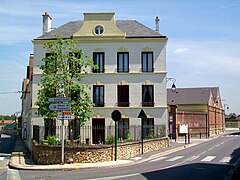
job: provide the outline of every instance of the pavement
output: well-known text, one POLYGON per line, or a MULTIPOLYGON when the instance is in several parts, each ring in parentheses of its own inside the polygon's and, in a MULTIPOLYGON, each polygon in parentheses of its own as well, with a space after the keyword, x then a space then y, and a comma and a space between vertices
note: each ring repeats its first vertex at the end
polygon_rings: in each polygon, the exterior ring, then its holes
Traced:
MULTIPOLYGON (((17 137, 15 143, 9 163, 9 167, 11 168, 23 170, 69 170, 86 169, 99 168, 116 167, 129 165, 139 163, 163 156, 180 150, 194 146, 200 143, 208 141, 214 138, 215 138, 219 137, 217 135, 206 139, 191 139, 191 140, 190 144, 185 144, 185 140, 183 139, 177 139, 177 141, 173 140, 170 141, 170 147, 159 150, 146 153, 143 154, 136 157, 124 160, 111 161, 107 162, 91 163, 84 163, 64 164, 44 165, 40 165, 34 164, 34 163, 31 158, 31 154, 20 137, 17 137)), ((234 180, 239 178, 240 172, 240 158, 237 164, 236 162, 236 165, 232 170, 229 175, 230 179, 234 180)))

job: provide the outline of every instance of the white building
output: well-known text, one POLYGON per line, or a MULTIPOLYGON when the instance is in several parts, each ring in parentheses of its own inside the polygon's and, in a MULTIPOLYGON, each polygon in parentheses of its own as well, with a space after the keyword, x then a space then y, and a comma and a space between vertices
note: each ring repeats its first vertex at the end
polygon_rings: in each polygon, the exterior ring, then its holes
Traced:
MULTIPOLYGON (((62 38, 70 38, 77 41, 77 47, 83 50, 84 53, 94 60, 95 64, 99 65, 99 69, 85 75, 83 82, 92 86, 91 96, 95 105, 92 109, 93 113, 91 119, 85 124, 88 126, 105 126, 114 125, 114 121, 111 118, 112 111, 116 109, 122 113, 122 119, 119 123, 119 126, 123 124, 128 127, 132 125, 141 125, 141 120, 137 117, 142 108, 149 118, 144 121, 144 125, 160 125, 164 126, 166 131, 168 114, 167 109, 166 72, 166 51, 167 37, 162 35, 158 31, 158 25, 159 19, 156 17, 156 30, 152 30, 135 20, 115 20, 115 13, 84 13, 84 21, 71 21, 51 31, 51 18, 46 12, 43 16, 43 35, 33 40, 34 48, 34 59, 32 89, 32 108, 30 125, 32 128, 28 134, 28 140, 39 134, 40 141, 49 134, 54 133, 58 136, 60 136, 58 125, 62 123, 57 120, 52 120, 50 124, 45 124, 43 118, 38 115, 38 108, 35 104, 37 100, 37 95, 39 87, 38 84, 41 78, 41 71, 39 68, 43 63, 42 59, 46 56, 46 49, 43 48, 43 44, 49 40, 53 40, 55 35, 59 35, 62 38)), ((104 130, 100 130, 96 133, 90 133, 90 142, 93 143, 107 139, 107 132, 104 130)), ((30 148, 30 140, 28 145, 30 148)))

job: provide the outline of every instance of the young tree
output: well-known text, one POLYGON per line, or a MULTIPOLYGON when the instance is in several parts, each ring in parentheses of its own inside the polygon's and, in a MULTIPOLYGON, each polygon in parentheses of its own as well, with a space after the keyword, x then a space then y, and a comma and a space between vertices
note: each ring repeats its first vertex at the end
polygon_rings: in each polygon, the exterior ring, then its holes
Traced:
POLYGON ((82 78, 84 78, 84 73, 87 73, 86 69, 90 67, 93 69, 98 68, 93 64, 93 60, 88 58, 81 49, 76 48, 75 42, 71 39, 62 39, 56 36, 56 39, 48 42, 44 44, 44 48, 46 48, 48 52, 43 60, 44 64, 39 67, 42 71, 42 78, 39 84, 40 88, 38 92, 38 98, 36 103, 39 107, 39 114, 48 118, 55 118, 57 115, 57 111, 53 111, 49 110, 49 105, 48 98, 58 96, 63 93, 67 97, 71 97, 70 106, 71 104, 71 110, 76 118, 77 118, 82 126, 90 117, 91 112, 90 108, 92 104, 90 97, 87 91, 90 87, 86 85, 81 83, 82 78))

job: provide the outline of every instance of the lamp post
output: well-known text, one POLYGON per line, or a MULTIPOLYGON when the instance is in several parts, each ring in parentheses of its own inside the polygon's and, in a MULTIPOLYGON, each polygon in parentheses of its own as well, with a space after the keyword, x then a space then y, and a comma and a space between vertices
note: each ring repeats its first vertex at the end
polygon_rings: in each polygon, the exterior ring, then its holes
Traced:
POLYGON ((176 84, 175 86, 176 79, 174 78, 167 78, 166 81, 169 82, 169 81, 173 83, 171 87, 172 92, 175 92, 176 90, 176 84))

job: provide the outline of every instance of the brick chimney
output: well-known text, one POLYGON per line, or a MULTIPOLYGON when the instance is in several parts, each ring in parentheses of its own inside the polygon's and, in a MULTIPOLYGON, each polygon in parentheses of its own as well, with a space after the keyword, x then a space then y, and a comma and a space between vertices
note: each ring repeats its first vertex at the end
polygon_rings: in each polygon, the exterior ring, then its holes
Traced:
POLYGON ((45 34, 51 31, 51 19, 52 19, 48 13, 46 11, 45 14, 41 15, 43 16, 43 34, 45 34))
POLYGON ((159 32, 159 22, 160 20, 157 15, 155 20, 156 24, 156 30, 154 31, 159 32))

